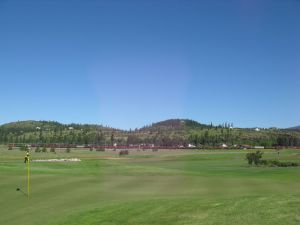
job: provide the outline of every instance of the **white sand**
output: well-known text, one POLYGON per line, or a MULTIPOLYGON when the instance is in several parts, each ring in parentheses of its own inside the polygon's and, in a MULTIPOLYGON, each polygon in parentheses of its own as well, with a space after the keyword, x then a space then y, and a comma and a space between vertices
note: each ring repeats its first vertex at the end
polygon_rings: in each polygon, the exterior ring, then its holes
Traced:
POLYGON ((77 158, 71 158, 69 159, 41 159, 31 160, 31 162, 80 162, 81 160, 77 158))

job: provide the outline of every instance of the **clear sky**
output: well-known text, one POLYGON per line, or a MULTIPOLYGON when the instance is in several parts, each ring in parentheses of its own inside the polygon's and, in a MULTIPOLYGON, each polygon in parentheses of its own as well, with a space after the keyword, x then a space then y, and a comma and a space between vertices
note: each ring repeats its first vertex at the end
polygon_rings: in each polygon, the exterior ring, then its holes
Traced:
POLYGON ((225 122, 232 122, 239 127, 288 127, 300 124, 300 0, 209 0, 205 1, 195 0, 102 0, 53 0, 49 1, 37 0, 0 0, 0 124, 18 120, 54 120, 65 123, 97 123, 120 128, 134 128, 169 118, 189 118, 200 122, 217 124, 225 122))

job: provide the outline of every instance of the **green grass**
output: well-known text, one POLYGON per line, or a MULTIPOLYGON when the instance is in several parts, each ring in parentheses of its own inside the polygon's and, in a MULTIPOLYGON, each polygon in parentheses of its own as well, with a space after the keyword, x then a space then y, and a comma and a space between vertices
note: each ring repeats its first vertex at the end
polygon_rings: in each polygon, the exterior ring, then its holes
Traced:
MULTIPOLYGON (((245 157, 247 151, 243 150, 228 151, 224 150, 198 151, 184 151, 136 152, 127 156, 119 157, 116 152, 91 152, 87 150, 73 150, 69 153, 57 151, 57 153, 32 153, 33 158, 64 158, 79 157, 82 161, 78 163, 31 163, 31 200, 15 189, 20 186, 26 193, 26 166, 23 162, 24 153, 17 150, 8 151, 6 147, 0 147, 0 224, 11 225, 55 225, 96 225, 131 224, 135 225, 144 224, 176 224, 180 225, 195 224, 240 224, 244 225, 261 224, 300 224, 300 168, 252 167, 248 166, 245 157)), ((280 153, 279 160, 300 162, 300 150, 285 150, 280 153)), ((277 159, 277 152, 265 149, 264 158, 277 159)))

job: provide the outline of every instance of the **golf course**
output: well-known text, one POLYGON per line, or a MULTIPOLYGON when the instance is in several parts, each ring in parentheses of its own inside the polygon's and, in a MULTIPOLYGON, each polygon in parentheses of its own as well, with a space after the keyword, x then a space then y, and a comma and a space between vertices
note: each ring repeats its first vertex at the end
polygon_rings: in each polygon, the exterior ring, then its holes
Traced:
MULTIPOLYGON (((37 153, 31 150, 31 160, 44 159, 58 159, 79 158, 80 162, 30 162, 30 197, 27 196, 27 167, 24 163, 25 152, 16 149, 8 151, 7 146, 0 146, 0 208, 0 224, 7 225, 78 225, 149 224, 207 225, 218 224, 264 225, 269 224, 300 224, 300 167, 279 167, 249 166, 245 159, 245 154, 255 150, 161 150, 157 152, 147 151, 130 151, 129 155, 119 156, 118 151, 110 151, 100 152, 83 149, 72 149, 70 153, 60 150, 55 152, 37 153)), ((274 150, 264 150, 263 158, 300 162, 300 150, 281 150, 280 155, 274 150)))

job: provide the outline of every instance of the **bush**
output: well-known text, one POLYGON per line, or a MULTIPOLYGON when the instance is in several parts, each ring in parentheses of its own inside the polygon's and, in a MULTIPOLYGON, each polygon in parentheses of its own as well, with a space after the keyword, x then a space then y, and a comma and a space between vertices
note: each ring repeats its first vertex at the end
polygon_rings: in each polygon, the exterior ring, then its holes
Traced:
POLYGON ((292 162, 281 162, 277 160, 265 160, 261 159, 263 153, 259 151, 255 152, 257 153, 247 153, 246 156, 247 161, 248 159, 248 164, 251 165, 254 163, 256 166, 259 165, 274 167, 293 167, 300 166, 300 163, 292 162))
POLYGON ((35 148, 35 152, 41 152, 40 147, 39 146, 35 148))
POLYGON ((45 146, 42 148, 42 152, 46 153, 47 152, 47 148, 45 146))
POLYGON ((282 162, 275 160, 269 160, 268 162, 270 163, 267 163, 271 166, 284 167, 293 167, 300 166, 300 164, 295 162, 282 162))
POLYGON ((56 151, 54 147, 51 147, 50 152, 55 153, 56 151))
POLYGON ((23 151, 28 151, 29 149, 30 148, 26 145, 21 145, 20 150, 23 151))
POLYGON ((66 147, 66 153, 70 153, 71 151, 72 150, 68 147, 67 149, 66 147))
POLYGON ((91 151, 93 151, 93 148, 91 147, 88 149, 91 151))
POLYGON ((13 148, 10 144, 8 147, 8 150, 13 150, 13 148))
POLYGON ((260 160, 259 164, 262 165, 268 165, 269 163, 269 161, 267 160, 260 160))
POLYGON ((119 156, 125 155, 129 155, 129 151, 127 150, 122 150, 119 152, 119 156))
POLYGON ((263 152, 257 151, 254 153, 247 153, 246 156, 247 161, 248 159, 248 164, 251 165, 254 163, 256 165, 258 165, 260 162, 261 157, 262 159, 263 152))

